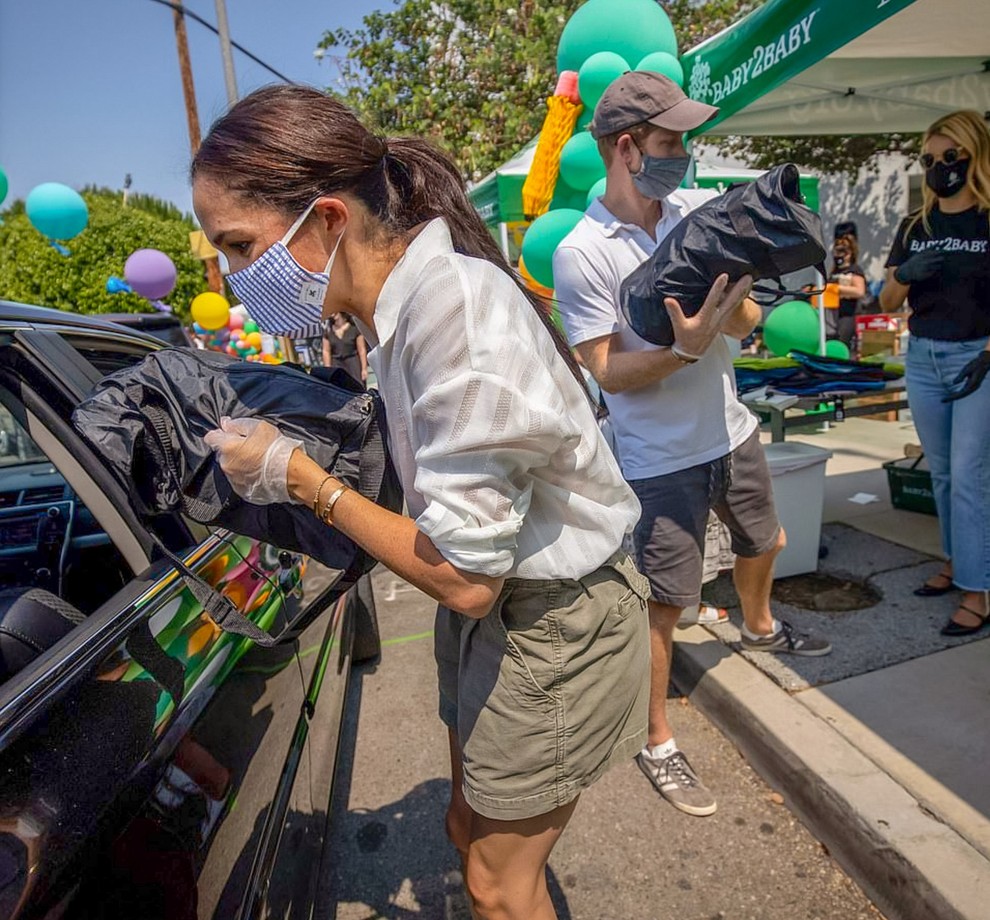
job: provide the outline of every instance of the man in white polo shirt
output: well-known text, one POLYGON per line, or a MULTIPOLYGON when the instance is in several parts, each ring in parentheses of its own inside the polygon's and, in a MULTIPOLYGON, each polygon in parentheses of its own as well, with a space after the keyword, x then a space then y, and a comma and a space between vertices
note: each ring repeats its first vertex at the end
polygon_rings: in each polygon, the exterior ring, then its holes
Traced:
POLYGON ((717 109, 688 99, 677 85, 663 75, 640 71, 627 73, 610 84, 596 108, 590 128, 607 167, 606 190, 557 249, 553 262, 555 292, 569 340, 604 392, 623 474, 639 497, 644 511, 634 533, 638 565, 651 582, 650 618, 652 663, 649 742, 636 760, 661 794, 677 808, 695 816, 714 813, 717 803, 677 747, 666 713, 673 630, 682 612, 700 601, 705 527, 710 509, 728 526, 737 558, 733 575, 743 612, 742 644, 745 649, 808 655, 826 655, 831 648, 824 638, 800 633, 772 616, 769 601, 774 559, 785 543, 774 509, 770 476, 759 439, 758 421, 737 398, 731 357, 724 336, 745 338, 760 320, 760 308, 746 297, 752 279, 745 277, 733 285, 719 275, 700 311, 688 319, 674 300, 665 302, 676 334, 672 347, 656 347, 642 340, 627 326, 619 305, 620 285, 687 213, 717 193, 679 188, 690 162, 681 136, 716 116, 717 109))

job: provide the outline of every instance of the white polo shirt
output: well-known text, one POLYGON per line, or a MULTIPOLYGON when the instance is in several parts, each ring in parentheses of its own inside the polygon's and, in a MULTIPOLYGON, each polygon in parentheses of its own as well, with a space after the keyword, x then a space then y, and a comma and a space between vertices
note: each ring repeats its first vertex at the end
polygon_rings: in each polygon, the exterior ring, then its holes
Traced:
MULTIPOLYGON (((756 428, 759 422, 737 398, 730 352, 723 336, 718 336, 698 363, 680 368, 660 382, 620 393, 605 394, 624 476, 629 480, 652 478, 711 461, 729 453, 746 440, 756 428)), ((644 351, 657 349, 634 333, 622 315, 619 297, 622 280, 653 254, 658 244, 689 211, 718 194, 714 191, 679 189, 664 200, 661 219, 656 226, 656 241, 638 225, 622 223, 605 207, 600 198, 594 200, 577 226, 558 246, 553 259, 555 294, 570 343, 574 345, 617 332, 623 351, 644 351)))
POLYGON ((598 429, 590 401, 560 355, 539 317, 511 278, 488 261, 455 253, 446 222, 436 218, 421 230, 387 278, 376 304, 374 346, 368 356, 386 405, 390 449, 412 518, 447 560, 464 571, 538 579, 577 578, 595 570, 617 550, 640 516, 640 506, 598 429))

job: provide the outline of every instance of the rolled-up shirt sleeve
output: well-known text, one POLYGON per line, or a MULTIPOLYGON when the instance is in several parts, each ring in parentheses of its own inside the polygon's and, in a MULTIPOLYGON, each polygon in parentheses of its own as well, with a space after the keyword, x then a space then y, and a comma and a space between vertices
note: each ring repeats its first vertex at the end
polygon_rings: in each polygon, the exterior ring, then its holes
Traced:
POLYGON ((444 333, 412 348, 407 365, 412 396, 411 433, 415 454, 415 491, 426 507, 414 517, 417 525, 449 562, 464 571, 499 577, 514 566, 518 535, 531 503, 534 483, 529 471, 544 466, 565 439, 580 437, 578 430, 569 433, 558 390, 550 374, 545 349, 552 344, 532 342, 504 316, 504 304, 473 305, 467 291, 468 304, 437 304, 436 324, 444 333))

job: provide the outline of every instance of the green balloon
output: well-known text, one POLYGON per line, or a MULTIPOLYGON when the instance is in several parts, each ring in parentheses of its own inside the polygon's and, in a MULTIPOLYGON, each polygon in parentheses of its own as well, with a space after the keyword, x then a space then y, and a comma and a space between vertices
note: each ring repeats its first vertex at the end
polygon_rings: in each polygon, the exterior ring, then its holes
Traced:
POLYGON ((588 131, 573 135, 565 144, 560 157, 560 177, 572 188, 585 191, 606 175, 606 167, 599 153, 597 143, 588 131))
POLYGON ((246 320, 243 326, 243 330, 245 334, 249 334, 253 332, 259 332, 260 328, 256 322, 252 320, 246 320))
POLYGON ((561 179, 558 179, 554 191, 553 197, 549 206, 549 210, 563 209, 574 209, 582 211, 586 208, 586 194, 584 190, 574 189, 561 179))
POLYGON ((850 359, 850 350, 846 344, 839 340, 830 340, 826 342, 825 351, 826 356, 843 359, 850 359))
POLYGON ((598 198, 605 193, 606 185, 606 179, 602 178, 595 183, 588 192, 586 200, 586 208, 590 206, 594 199, 598 198))
POLYGON ((581 67, 578 73, 578 87, 581 100, 584 106, 593 110, 607 87, 616 79, 630 69, 628 62, 621 56, 611 51, 601 51, 590 56, 581 67))
POLYGON ((818 352, 819 340, 819 323, 817 311, 807 302, 793 301, 780 304, 771 311, 764 324, 764 341, 768 349, 777 357, 784 357, 792 350, 800 350, 814 354, 818 352))
POLYGON ((663 51, 676 55, 677 43, 674 30, 666 13, 655 0, 588 0, 569 19, 562 32, 557 52, 557 73, 568 70, 580 71, 583 64, 594 54, 604 51, 614 52, 629 62, 637 62, 652 52, 663 51))
POLYGON ((593 117, 594 111, 594 107, 584 106, 582 111, 577 120, 574 133, 575 134, 586 131, 593 117))
POLYGON ((4 201, 9 189, 9 185, 7 177, 3 169, 0 167, 0 205, 4 201))
POLYGON ((546 287, 553 288, 552 257, 558 245, 582 218, 583 212, 579 210, 562 208, 549 211, 536 219, 527 230, 523 238, 522 247, 522 255, 527 269, 535 280, 546 287))
POLYGON ((650 53, 638 63, 635 70, 656 72, 668 77, 679 86, 683 87, 684 81, 683 67, 675 56, 664 51, 650 53))

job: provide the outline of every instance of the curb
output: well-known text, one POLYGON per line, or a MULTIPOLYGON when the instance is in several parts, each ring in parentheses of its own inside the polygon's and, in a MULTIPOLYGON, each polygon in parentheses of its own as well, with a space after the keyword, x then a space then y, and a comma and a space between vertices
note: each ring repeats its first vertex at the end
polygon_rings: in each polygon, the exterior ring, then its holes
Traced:
POLYGON ((990 900, 990 863, 951 828, 937 818, 841 734, 702 627, 694 626, 676 632, 671 677, 676 687, 735 744, 762 777, 784 794, 788 805, 889 920, 984 920, 990 900))

